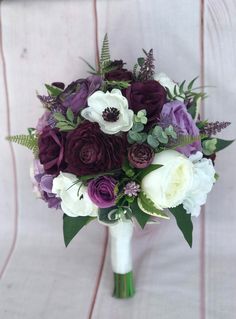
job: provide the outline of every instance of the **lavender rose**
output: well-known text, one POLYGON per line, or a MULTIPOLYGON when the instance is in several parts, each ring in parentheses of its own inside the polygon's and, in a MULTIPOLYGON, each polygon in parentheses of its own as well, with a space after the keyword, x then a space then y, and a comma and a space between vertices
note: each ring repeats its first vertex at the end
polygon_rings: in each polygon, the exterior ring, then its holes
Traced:
MULTIPOLYGON (((163 117, 164 121, 168 120, 172 125, 176 127, 179 134, 195 136, 199 136, 199 130, 196 125, 190 114, 188 112, 185 104, 180 101, 174 101, 172 102, 166 103, 163 107, 161 114, 161 120, 163 117)), ((197 141, 193 143, 182 147, 177 148, 178 151, 188 157, 192 154, 196 153, 197 151, 201 151, 201 141, 197 141)))
POLYGON ((95 75, 89 77, 85 79, 80 79, 71 83, 58 97, 58 101, 62 104, 62 106, 66 108, 70 107, 75 114, 77 114, 83 107, 87 106, 87 100, 88 96, 89 96, 97 90, 99 89, 102 83, 102 78, 99 76, 95 76, 95 75))
POLYGON ((138 144, 136 143, 131 146, 128 151, 128 159, 131 164, 136 168, 142 169, 140 168, 145 168, 150 165, 155 155, 153 150, 149 145, 145 144, 138 144))
POLYGON ((115 192, 115 187, 117 183, 117 181, 113 178, 109 176, 102 176, 90 181, 88 185, 88 194, 93 203, 97 205, 98 207, 102 208, 106 208, 114 206, 116 197, 115 192))
POLYGON ((66 168, 66 164, 64 160, 64 146, 66 133, 61 132, 56 128, 53 129, 47 125, 39 136, 38 142, 39 150, 39 156, 40 162, 44 167, 45 172, 48 174, 57 174, 62 171, 66 168))
POLYGON ((129 104, 129 108, 131 109, 136 113, 142 109, 146 109, 148 121, 149 125, 156 123, 161 111, 163 106, 166 101, 166 92, 164 88, 157 81, 151 80, 143 82, 136 82, 131 84, 125 91, 125 95, 128 100, 129 104))
POLYGON ((40 117, 36 126, 36 131, 40 134, 41 134, 44 128, 49 125, 49 120, 51 116, 51 112, 49 111, 45 111, 41 117, 40 117))
POLYGON ((42 199, 46 202, 47 202, 49 208, 56 208, 56 209, 60 208, 61 199, 56 197, 56 195, 52 193, 52 189, 53 181, 55 175, 51 175, 45 174, 44 170, 43 165, 41 165, 39 160, 34 160, 33 165, 31 169, 31 177, 33 184, 33 189, 37 196, 38 197, 42 199))

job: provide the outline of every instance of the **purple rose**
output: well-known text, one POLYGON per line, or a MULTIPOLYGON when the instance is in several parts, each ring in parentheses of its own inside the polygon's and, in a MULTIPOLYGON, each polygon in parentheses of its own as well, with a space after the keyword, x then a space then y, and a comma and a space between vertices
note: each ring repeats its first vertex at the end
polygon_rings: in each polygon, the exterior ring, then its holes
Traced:
POLYGON ((128 100, 130 109, 131 109, 136 113, 142 109, 146 109, 147 113, 148 122, 150 125, 157 122, 157 118, 158 119, 163 106, 166 101, 166 91, 163 86, 160 85, 160 83, 154 80, 150 80, 143 82, 137 82, 133 83, 126 89, 125 94, 128 100))
POLYGON ((136 168, 140 168, 139 169, 148 167, 151 163, 153 160, 155 154, 154 153, 153 149, 147 144, 138 144, 136 143, 131 146, 128 151, 128 159, 131 164, 136 168))
MULTIPOLYGON (((179 134, 185 135, 198 136, 199 134, 199 130, 191 116, 188 112, 185 104, 180 101, 174 101, 172 102, 166 103, 163 107, 161 114, 161 120, 163 117, 164 121, 166 121, 172 124, 177 130, 179 134)), ((197 141, 193 143, 182 147, 177 148, 177 152, 178 151, 189 157, 190 155, 202 150, 200 141, 197 141)))
POLYGON ((102 176, 90 181, 88 185, 88 194, 90 198, 94 204, 101 208, 105 208, 114 206, 116 197, 115 192, 115 187, 117 183, 117 182, 113 177, 107 176, 102 176))
POLYGON ((45 172, 48 174, 58 174, 62 169, 62 171, 66 168, 66 164, 64 160, 64 149, 65 139, 66 133, 60 132, 57 128, 53 128, 53 130, 50 126, 46 126, 43 130, 39 137, 38 141, 39 151, 39 155, 40 163, 43 164, 45 172))
POLYGON ((83 107, 87 106, 87 98, 93 93, 100 88, 100 87, 102 83, 102 77, 93 75, 85 79, 80 79, 69 84, 65 90, 58 96, 58 100, 62 105, 63 107, 67 108, 71 108, 74 113, 77 114, 83 107))
POLYGON ((32 179, 34 192, 42 199, 46 202, 47 202, 49 208, 56 208, 56 209, 60 208, 60 205, 61 199, 56 197, 56 195, 52 193, 52 189, 53 179, 56 175, 51 175, 45 174, 44 170, 43 165, 41 165, 39 160, 34 160, 33 164, 33 168, 31 176, 32 179))
POLYGON ((49 120, 51 116, 51 112, 49 111, 45 111, 41 117, 40 117, 36 126, 36 131, 40 134, 41 134, 44 128, 49 125, 49 120))

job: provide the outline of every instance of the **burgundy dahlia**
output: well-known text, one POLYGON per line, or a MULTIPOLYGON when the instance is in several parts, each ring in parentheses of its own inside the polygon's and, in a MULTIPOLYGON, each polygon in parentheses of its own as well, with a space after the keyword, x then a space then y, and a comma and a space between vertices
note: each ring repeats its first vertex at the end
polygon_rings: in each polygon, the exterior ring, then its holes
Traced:
POLYGON ((137 82, 133 83, 126 89, 125 94, 129 102, 129 108, 131 109, 136 113, 142 109, 146 109, 147 113, 148 122, 150 125, 157 122, 157 118, 158 119, 163 106, 166 101, 166 91, 163 86, 160 85, 158 81, 153 80, 149 80, 144 82, 137 82))
POLYGON ((153 160, 154 156, 154 152, 152 148, 149 145, 145 144, 134 144, 129 148, 128 153, 128 159, 130 163, 131 164, 136 168, 143 169, 141 168, 145 168, 149 166, 153 160))
POLYGON ((117 182, 113 177, 109 176, 101 176, 96 179, 90 181, 88 185, 88 194, 90 198, 94 204, 101 208, 106 208, 114 206, 116 197, 115 192, 115 187, 117 183, 117 182))
POLYGON ((66 164, 64 160, 64 149, 65 139, 66 133, 61 132, 56 128, 51 128, 50 126, 46 126, 43 130, 39 137, 38 141, 39 151, 39 156, 40 162, 44 167, 45 172, 48 174, 57 174, 62 171, 66 168, 66 164))
POLYGON ((65 159, 68 164, 67 172, 73 173, 78 176, 94 174, 95 173, 121 168, 125 154, 125 142, 123 137, 119 136, 112 136, 104 134, 100 129, 98 124, 86 121, 81 124, 74 130, 68 133, 66 140, 65 155, 65 159))

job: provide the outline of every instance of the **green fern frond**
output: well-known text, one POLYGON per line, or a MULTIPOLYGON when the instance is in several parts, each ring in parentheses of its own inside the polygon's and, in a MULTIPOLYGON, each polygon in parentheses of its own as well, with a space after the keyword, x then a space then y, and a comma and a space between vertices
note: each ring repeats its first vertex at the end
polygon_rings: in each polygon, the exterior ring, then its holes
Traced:
POLYGON ((33 151, 34 155, 37 155, 38 153, 38 140, 36 136, 32 135, 23 135, 23 134, 21 135, 9 136, 6 138, 9 142, 13 142, 21 145, 24 146, 33 151))
POLYGON ((106 63, 110 61, 110 55, 109 44, 107 32, 104 37, 104 38, 101 51, 100 60, 100 65, 104 65, 106 63))

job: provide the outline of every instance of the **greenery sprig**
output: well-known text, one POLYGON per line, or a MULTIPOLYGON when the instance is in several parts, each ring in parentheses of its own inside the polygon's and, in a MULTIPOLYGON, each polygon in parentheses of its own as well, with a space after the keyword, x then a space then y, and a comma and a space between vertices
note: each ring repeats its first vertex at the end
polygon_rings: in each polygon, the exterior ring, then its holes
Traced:
POLYGON ((66 132, 70 131, 74 129, 81 123, 81 119, 80 116, 75 117, 73 111, 69 108, 68 108, 65 116, 63 114, 59 112, 55 112, 53 115, 53 116, 57 123, 56 122, 56 127, 59 128, 60 131, 66 132))

